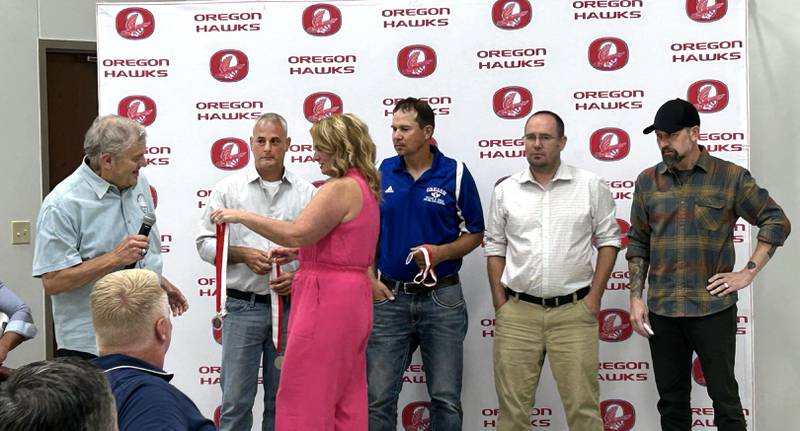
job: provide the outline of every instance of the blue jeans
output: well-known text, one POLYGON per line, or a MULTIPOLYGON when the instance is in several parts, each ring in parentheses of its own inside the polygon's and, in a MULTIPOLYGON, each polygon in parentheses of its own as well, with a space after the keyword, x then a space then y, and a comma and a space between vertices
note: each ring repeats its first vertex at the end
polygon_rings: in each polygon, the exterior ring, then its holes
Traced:
POLYGON ((460 431, 462 427, 461 393, 463 365, 463 343, 467 329, 467 312, 460 283, 437 289, 428 294, 407 294, 395 291, 395 301, 386 300, 374 304, 373 330, 367 346, 367 369, 370 431, 396 431, 398 398, 402 388, 404 371, 409 365, 414 351, 420 347, 427 387, 431 400, 430 431, 460 431))
MULTIPOLYGON (((279 383, 280 372, 273 364, 278 355, 272 341, 271 307, 269 303, 259 303, 227 297, 225 306, 228 314, 224 318, 222 337, 222 354, 221 375, 222 403, 219 427, 220 431, 248 430, 252 429, 252 410, 258 385, 259 367, 263 356, 263 372, 264 406, 262 424, 262 431, 274 431, 275 399, 279 383)), ((288 301, 284 300, 284 329, 288 315, 288 301)))

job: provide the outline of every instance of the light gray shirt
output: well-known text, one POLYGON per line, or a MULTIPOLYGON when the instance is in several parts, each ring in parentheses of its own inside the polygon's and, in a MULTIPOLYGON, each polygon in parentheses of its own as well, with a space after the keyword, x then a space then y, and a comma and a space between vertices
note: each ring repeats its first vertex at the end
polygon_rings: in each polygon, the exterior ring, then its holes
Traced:
MULTIPOLYGON (((145 213, 154 211, 154 204, 148 181, 141 173, 136 185, 123 191, 99 177, 84 161, 72 174, 54 188, 43 201, 37 222, 32 273, 33 277, 40 277, 44 274, 72 267, 111 251, 127 236, 138 233, 145 213)), ((97 354, 95 338, 91 320, 90 295, 94 282, 75 289, 52 296, 56 340, 59 348, 97 354)), ((161 244, 158 228, 154 225, 149 235, 149 249, 144 258, 137 263, 137 267, 151 270, 160 275, 162 270, 161 244)))
POLYGON ((590 285, 593 276, 592 259, 592 243, 594 238, 597 247, 610 246, 619 248, 621 244, 615 213, 615 204, 607 184, 599 177, 589 172, 561 163, 553 179, 545 186, 538 184, 528 168, 509 177, 494 188, 485 237, 485 256, 505 256, 506 264, 501 279, 503 285, 515 291, 546 298, 569 294, 590 285))
POLYGON ((2 332, 15 332, 27 338, 33 338, 37 333, 37 329, 34 324, 30 307, 26 304, 13 292, 0 281, 0 313, 5 314, 8 320, 2 332))
MULTIPOLYGON (((262 182, 254 166, 250 164, 245 170, 221 180, 214 188, 199 223, 199 232, 196 238, 196 244, 199 255, 206 262, 214 264, 216 255, 216 227, 210 220, 210 213, 219 208, 230 208, 253 212, 263 216, 279 220, 294 221, 316 192, 316 188, 309 182, 285 169, 278 188, 270 191, 270 187, 262 182)), ((269 294, 269 275, 257 275, 244 263, 232 264, 227 265, 227 287, 240 291, 261 294, 269 294)), ((247 247, 266 251, 279 245, 270 241, 241 224, 229 224, 229 246, 247 247)), ((298 264, 283 265, 282 269, 292 271, 296 270, 298 264)))

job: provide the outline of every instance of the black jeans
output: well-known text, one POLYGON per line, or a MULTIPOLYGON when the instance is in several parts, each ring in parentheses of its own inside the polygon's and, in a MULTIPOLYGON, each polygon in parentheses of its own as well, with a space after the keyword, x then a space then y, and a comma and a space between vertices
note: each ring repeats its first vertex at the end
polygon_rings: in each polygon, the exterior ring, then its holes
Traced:
POLYGON ((706 382, 708 393, 713 403, 715 423, 719 431, 745 431, 746 425, 734 372, 736 344, 736 320, 737 309, 735 305, 712 315, 697 317, 666 317, 648 313, 654 334, 649 340, 656 383, 660 398, 658 408, 661 418, 661 426, 663 431, 691 431, 692 418, 690 401, 692 362, 692 352, 697 352, 706 382))

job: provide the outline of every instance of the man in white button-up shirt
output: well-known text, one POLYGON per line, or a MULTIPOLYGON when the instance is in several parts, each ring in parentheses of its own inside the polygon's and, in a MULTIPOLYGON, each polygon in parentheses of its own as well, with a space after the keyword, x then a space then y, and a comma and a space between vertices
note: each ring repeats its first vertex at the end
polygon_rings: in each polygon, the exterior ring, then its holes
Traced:
POLYGON ((500 406, 497 431, 528 430, 530 426, 529 416, 546 353, 561 396, 570 430, 603 431, 603 424, 599 414, 599 386, 597 377, 598 349, 597 315, 600 309, 601 298, 621 244, 615 214, 615 204, 606 182, 594 174, 561 162, 560 155, 567 142, 563 122, 557 114, 540 110, 526 121, 524 140, 528 168, 511 176, 495 187, 486 232, 486 249, 488 274, 496 315, 496 329, 494 341, 494 364, 495 384, 500 406), (597 267, 592 269, 593 239, 597 248, 597 267))
MULTIPOLYGON (((289 295, 296 264, 282 265, 282 275, 270 280, 271 264, 267 251, 277 245, 240 224, 230 224, 227 270, 226 312, 222 334, 221 388, 223 394, 219 427, 220 431, 235 430, 250 430, 252 426, 252 409, 258 385, 259 365, 263 361, 264 410, 262 420, 262 431, 274 431, 275 399, 280 375, 276 361, 278 354, 272 340, 272 332, 279 329, 272 327, 270 294, 289 295)), ((197 249, 202 259, 213 264, 216 256, 216 232, 209 215, 218 208, 231 208, 249 211, 280 220, 293 221, 312 198, 316 190, 312 184, 285 169, 284 158, 291 142, 287 134, 287 123, 281 115, 267 112, 257 120, 250 140, 253 162, 241 172, 225 178, 216 185, 200 222, 200 231, 196 239, 197 249)))

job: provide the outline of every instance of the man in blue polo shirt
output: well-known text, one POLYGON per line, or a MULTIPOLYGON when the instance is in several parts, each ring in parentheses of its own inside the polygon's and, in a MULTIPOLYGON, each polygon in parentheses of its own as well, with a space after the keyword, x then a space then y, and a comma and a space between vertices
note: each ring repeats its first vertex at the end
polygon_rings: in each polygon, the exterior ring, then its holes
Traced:
POLYGON ((159 285, 159 278, 155 272, 143 269, 133 269, 114 272, 105 276, 96 283, 90 295, 92 318, 100 357, 91 360, 97 367, 104 370, 116 401, 119 431, 161 430, 168 431, 212 431, 216 430, 213 422, 202 415, 194 403, 178 389, 169 383, 173 376, 163 370, 165 356, 171 341, 172 329, 167 294, 159 285))
POLYGON ((403 374, 415 350, 420 347, 431 403, 431 428, 439 431, 462 430, 461 388, 463 365, 463 342, 467 328, 467 311, 458 274, 464 256, 477 247, 483 239, 484 224, 479 195, 473 178, 462 162, 444 156, 430 141, 435 127, 434 113, 428 103, 412 97, 399 101, 392 112, 393 143, 398 156, 385 159, 380 166, 382 181, 381 223, 377 262, 379 277, 374 286, 374 323, 367 350, 367 361, 370 431, 392 431, 396 429, 398 396, 402 387, 403 374))

